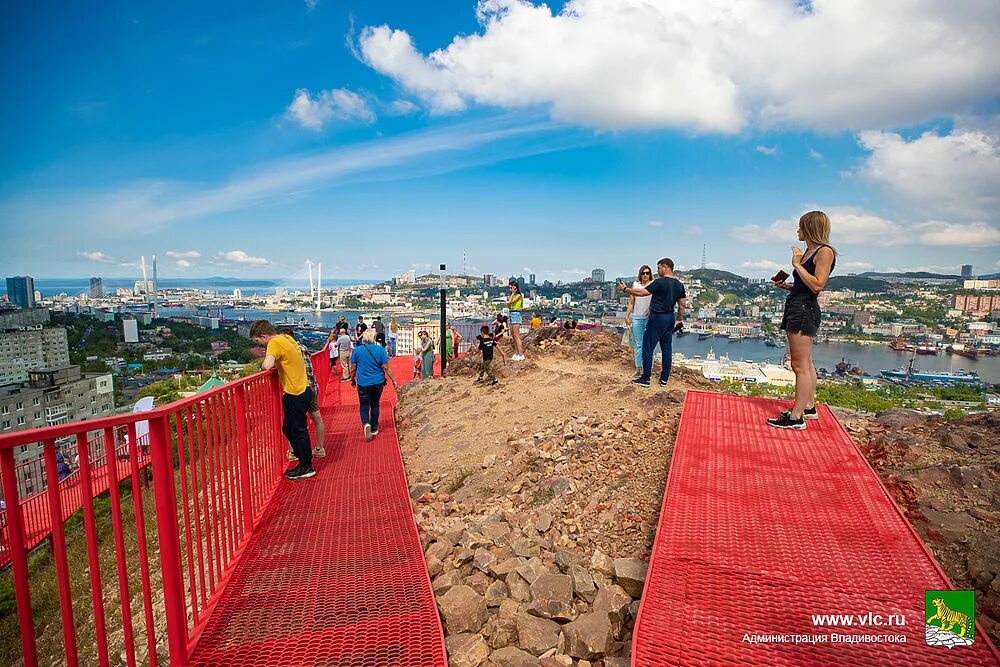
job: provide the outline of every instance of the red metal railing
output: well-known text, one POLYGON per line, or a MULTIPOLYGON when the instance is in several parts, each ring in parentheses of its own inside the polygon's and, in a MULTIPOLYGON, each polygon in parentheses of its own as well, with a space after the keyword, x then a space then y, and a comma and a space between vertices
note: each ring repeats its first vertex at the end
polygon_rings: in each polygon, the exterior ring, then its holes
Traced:
MULTIPOLYGON (((62 521, 66 519, 82 507, 84 499, 79 466, 60 480, 57 472, 56 487, 51 487, 44 456, 16 464, 15 475, 24 519, 25 539, 25 548, 32 549, 50 536, 52 528, 48 494, 50 488, 59 488, 62 521)), ((99 433, 87 437, 87 451, 91 452, 94 493, 99 494, 107 491, 112 476, 106 468, 107 457, 103 444, 103 436, 99 433)), ((119 468, 118 479, 127 474, 129 463, 129 443, 123 436, 123 429, 117 429, 115 434, 117 445, 115 449, 114 460, 119 468)), ((7 511, 3 508, 0 512, 0 568, 9 565, 11 558, 8 531, 7 511)), ((150 463, 148 435, 138 437, 138 456, 140 469, 145 469, 150 463)), ((60 447, 68 462, 78 460, 78 445, 74 444, 60 447)), ((4 485, 0 483, 0 496, 7 497, 4 485)))
MULTIPOLYGON (((40 664, 36 638, 45 628, 36 628, 33 616, 28 552, 33 547, 30 526, 45 513, 58 586, 63 658, 45 654, 43 662, 157 665, 168 651, 170 664, 184 665, 284 469, 284 445, 280 427, 281 393, 273 370, 233 382, 222 387, 151 411, 9 434, 0 437, 0 470, 6 502, 5 548, 12 565, 24 664, 30 666, 40 664), (59 493, 45 492, 19 498, 14 447, 41 442, 47 489, 60 489, 59 493), (68 558, 66 517, 79 506, 82 510, 90 599, 73 594, 73 580, 82 587, 83 567, 72 569, 68 558), (79 452, 78 480, 57 480, 56 441, 74 436, 79 452), (140 485, 140 469, 145 463, 137 447, 123 446, 115 430, 124 430, 129 443, 137 442, 136 423, 148 421, 149 460, 154 481, 151 492, 140 485), (75 622, 84 614, 93 618, 93 629, 87 628, 86 641, 80 643, 75 622), (111 513, 111 536, 98 520, 98 511, 111 513), (117 578, 117 596, 103 582, 109 575, 117 578), (144 503, 151 496, 154 511, 149 513, 144 503), (88 434, 97 431, 97 439, 88 445, 88 434), (108 501, 94 501, 106 491, 108 501)), ((327 361, 325 371, 317 364, 317 380, 324 388, 330 372, 327 361)))

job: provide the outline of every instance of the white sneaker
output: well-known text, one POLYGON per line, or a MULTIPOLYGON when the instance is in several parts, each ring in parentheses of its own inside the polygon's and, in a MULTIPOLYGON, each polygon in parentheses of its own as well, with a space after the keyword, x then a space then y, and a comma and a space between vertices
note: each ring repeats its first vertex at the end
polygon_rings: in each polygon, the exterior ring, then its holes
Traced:
POLYGON ((525 359, 526 358, 522 355, 518 355, 516 354, 511 357, 512 361, 524 361, 525 359))

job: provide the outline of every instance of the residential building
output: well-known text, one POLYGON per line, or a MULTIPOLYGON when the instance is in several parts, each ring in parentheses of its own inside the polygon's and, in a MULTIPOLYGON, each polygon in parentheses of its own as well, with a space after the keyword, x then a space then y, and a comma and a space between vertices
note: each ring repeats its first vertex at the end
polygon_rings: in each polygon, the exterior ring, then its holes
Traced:
POLYGON ((138 325, 138 321, 134 319, 123 319, 123 327, 124 343, 139 343, 138 325))
POLYGON ((592 270, 591 277, 591 281, 595 283, 605 283, 605 269, 596 268, 592 270))
POLYGON ((27 309, 10 310, 0 313, 0 331, 10 329, 16 329, 46 325, 51 321, 49 308, 33 308, 27 309))
POLYGON ((990 280, 965 280, 963 284, 963 289, 970 290, 976 289, 983 290, 1000 290, 1000 279, 992 279, 990 280))
POLYGON ((964 264, 961 268, 961 279, 968 279, 972 278, 972 274, 973 266, 970 264, 964 264))
POLYGON ((55 327, 50 328, 34 327, 18 330, 0 331, 0 385, 28 381, 30 371, 40 368, 64 367, 70 364, 67 334, 65 328, 55 327))
POLYGON ((8 298, 10 302, 22 308, 35 308, 35 291, 32 277, 28 276, 17 276, 13 277, 8 277, 6 281, 8 298))
POLYGON ((92 298, 104 298, 103 282, 101 277, 90 277, 90 291, 89 296, 92 298))
POLYGON ((951 302, 952 308, 956 309, 968 314, 979 314, 984 315, 989 313, 995 309, 1000 309, 1000 295, 963 295, 958 294, 952 295, 951 302))

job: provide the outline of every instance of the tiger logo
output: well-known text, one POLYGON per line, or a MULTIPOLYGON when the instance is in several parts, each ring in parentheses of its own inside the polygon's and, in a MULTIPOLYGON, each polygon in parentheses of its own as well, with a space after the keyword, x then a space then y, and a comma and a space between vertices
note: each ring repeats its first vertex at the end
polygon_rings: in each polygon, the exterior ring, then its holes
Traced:
POLYGON ((943 598, 936 598, 931 601, 937 611, 934 615, 927 620, 927 624, 929 625, 936 620, 940 621, 940 626, 943 631, 950 632, 957 625, 961 629, 957 636, 965 637, 966 632, 973 626, 970 617, 963 613, 952 610, 945 604, 943 598))

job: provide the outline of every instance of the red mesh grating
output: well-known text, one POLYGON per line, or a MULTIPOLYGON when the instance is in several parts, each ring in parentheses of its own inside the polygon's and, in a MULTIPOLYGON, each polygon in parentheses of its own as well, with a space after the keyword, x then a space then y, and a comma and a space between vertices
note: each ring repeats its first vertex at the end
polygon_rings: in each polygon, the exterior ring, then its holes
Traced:
POLYGON ((820 420, 809 422, 806 432, 771 429, 764 421, 787 406, 777 401, 690 391, 686 397, 633 643, 633 665, 852 665, 999 665, 1000 659, 979 627, 974 645, 949 650, 924 643, 924 590, 951 588, 949 581, 894 504, 870 467, 826 406, 820 406, 820 420), (831 634, 906 634, 906 643, 838 644, 743 643, 744 634, 831 634), (868 614, 905 614, 906 627, 818 628, 812 625, 811 614, 868 614))
MULTIPOLYGON (((327 457, 313 460, 318 474, 312 480, 282 481, 191 655, 191 664, 242 667, 246 665, 310 665, 334 667, 441 666, 447 665, 441 626, 413 518, 391 410, 396 398, 390 384, 383 395, 380 435, 370 444, 363 440, 354 387, 333 378, 324 401, 327 457)), ((403 383, 413 375, 409 357, 392 360, 396 377, 403 383)))

